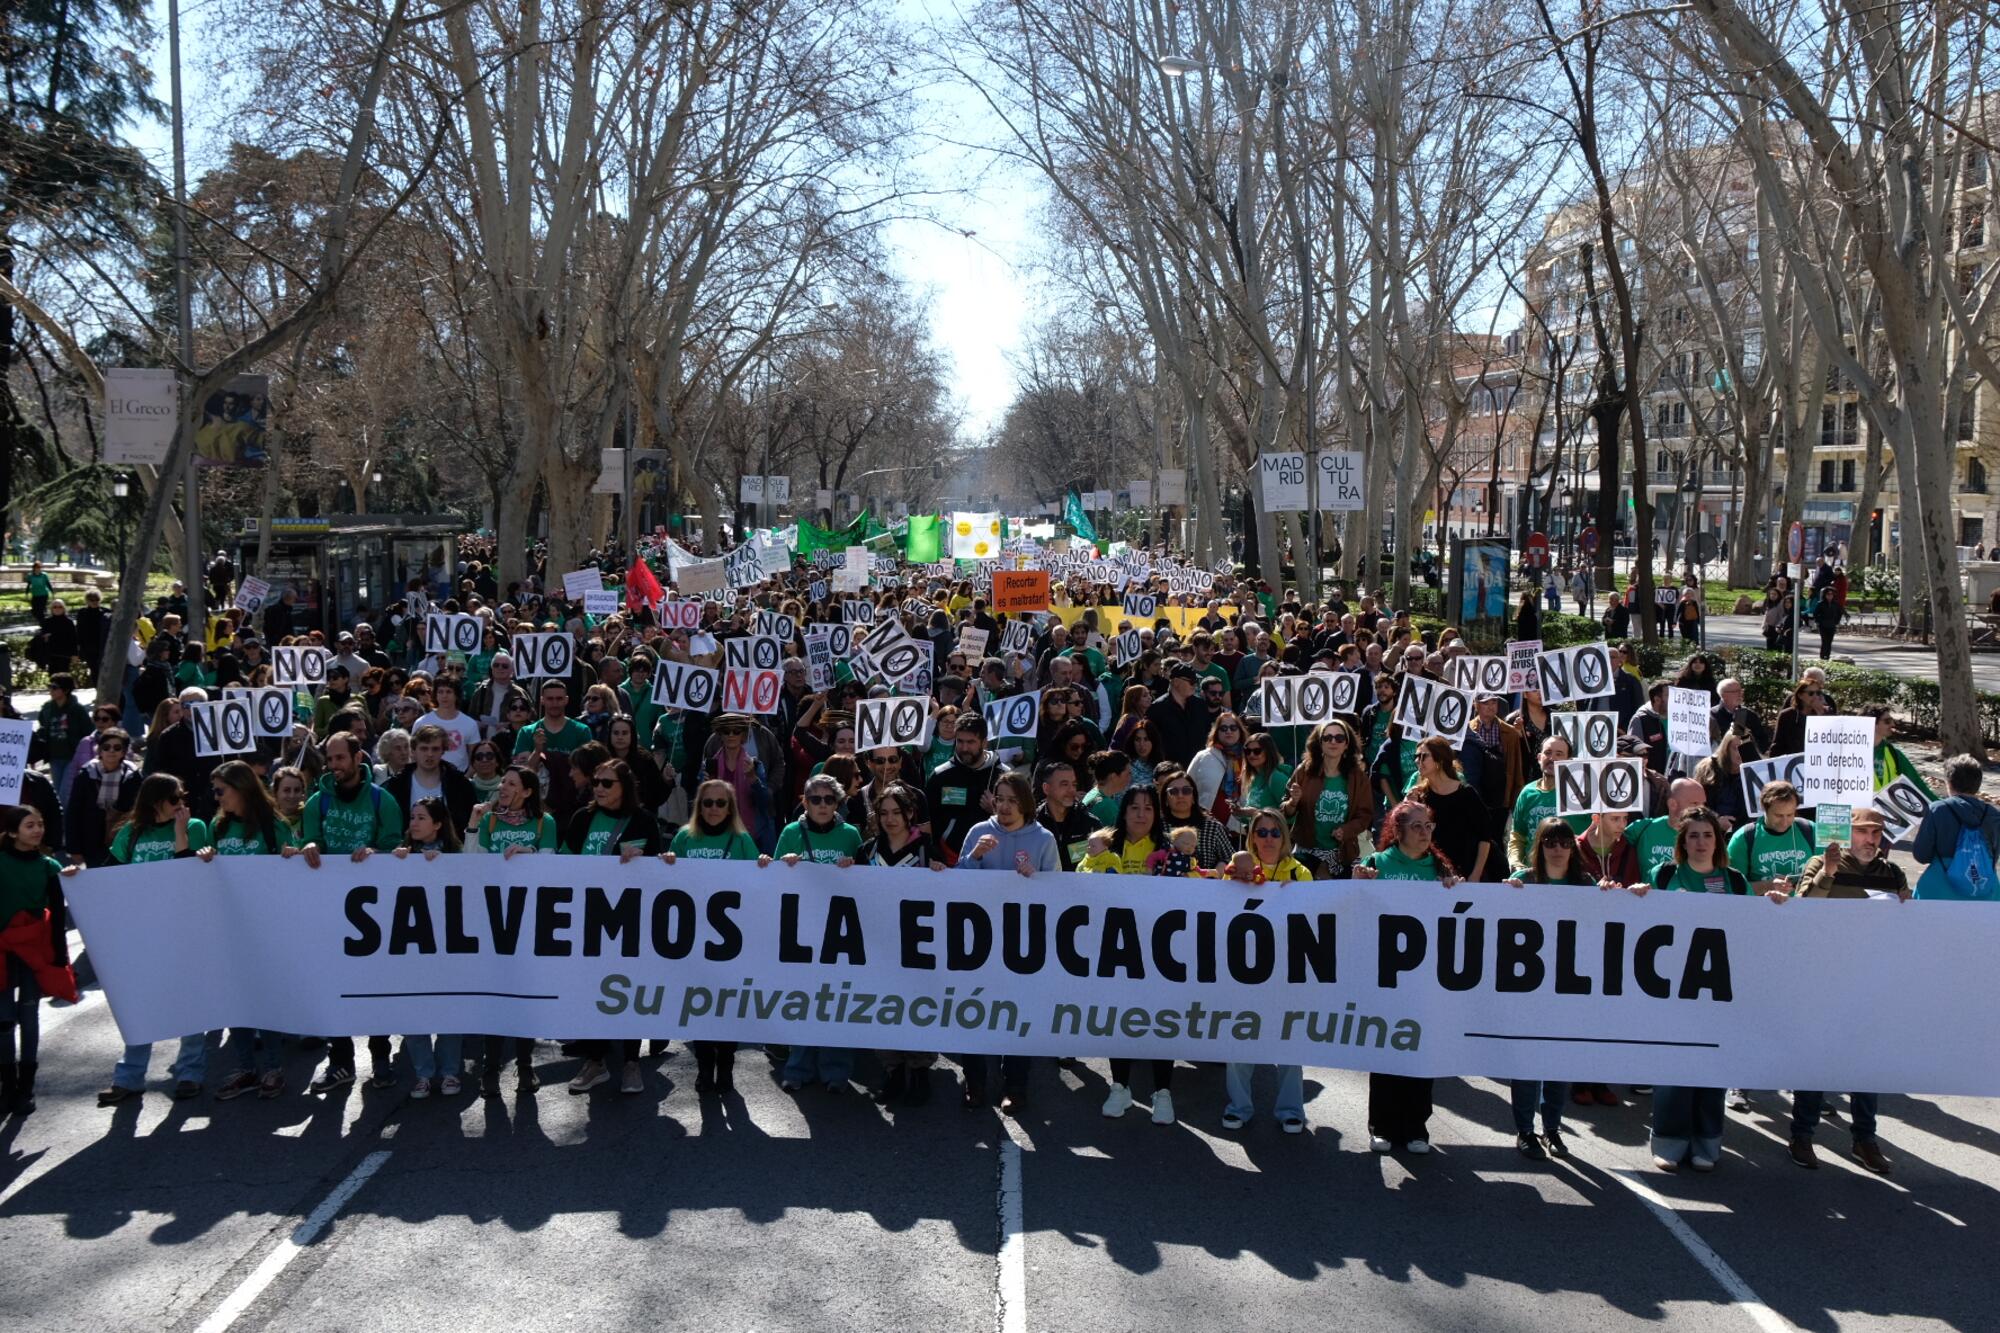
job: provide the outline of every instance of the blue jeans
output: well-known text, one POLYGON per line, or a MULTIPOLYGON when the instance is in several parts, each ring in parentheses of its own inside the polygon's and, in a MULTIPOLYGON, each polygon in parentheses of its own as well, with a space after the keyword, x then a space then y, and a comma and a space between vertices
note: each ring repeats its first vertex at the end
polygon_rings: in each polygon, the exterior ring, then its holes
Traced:
POLYGON ((784 1067, 781 1081, 801 1084, 820 1083, 831 1085, 845 1085, 851 1077, 856 1053, 850 1048, 828 1048, 792 1046, 784 1067))
POLYGON ((1570 1093, 1570 1084, 1566 1082, 1523 1080, 1510 1080, 1510 1093, 1516 1134, 1533 1135, 1536 1106, 1539 1101, 1544 1134, 1555 1135, 1561 1133, 1561 1110, 1570 1093))
POLYGON ((459 1077, 462 1069, 462 1034, 445 1034, 434 1037, 429 1034, 406 1034, 403 1039, 403 1047, 410 1060, 414 1075, 421 1079, 433 1079, 444 1076, 459 1077))
MULTIPOLYGON (((1820 1091, 1794 1090, 1791 1138, 1811 1140, 1822 1115, 1826 1093, 1820 1091)), ((1853 1092, 1850 1096, 1853 1136, 1855 1143, 1867 1143, 1876 1140, 1878 1119, 1878 1093, 1853 1092)))
MULTIPOLYGON (((1226 1114, 1243 1119, 1246 1123, 1254 1117, 1253 1078, 1260 1066, 1255 1063, 1227 1063, 1225 1074, 1226 1114)), ((1273 1069, 1276 1073, 1277 1085, 1272 1111, 1278 1120, 1304 1119, 1302 1067, 1294 1065, 1286 1066, 1261 1066, 1273 1069)))
MULTIPOLYGON (((170 1072, 177 1082, 204 1083, 207 1058, 207 1033, 195 1033, 180 1038, 180 1047, 170 1072)), ((113 1085, 120 1088, 143 1089, 153 1047, 152 1043, 127 1044, 122 1058, 114 1068, 113 1085)))
POLYGON ((282 1066, 284 1034, 266 1029, 235 1028, 230 1030, 230 1039, 236 1047, 240 1069, 259 1076, 280 1070, 282 1066))
POLYGON ((1725 1094, 1724 1089, 1655 1086, 1651 1122, 1651 1150, 1654 1156, 1676 1163, 1691 1155, 1713 1162, 1719 1159, 1724 1122, 1725 1094))

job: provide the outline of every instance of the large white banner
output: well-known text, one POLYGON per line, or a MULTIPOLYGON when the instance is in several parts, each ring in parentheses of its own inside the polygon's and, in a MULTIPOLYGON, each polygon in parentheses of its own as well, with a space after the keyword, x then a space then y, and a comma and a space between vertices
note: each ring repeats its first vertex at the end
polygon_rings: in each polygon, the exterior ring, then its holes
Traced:
POLYGON ((177 425, 179 403, 178 384, 174 371, 162 369, 115 367, 104 370, 106 401, 103 459, 108 465, 135 464, 160 465, 166 461, 177 425))
POLYGON ((1982 904, 1796 900, 1374 881, 1238 886, 1225 881, 1191 881, 706 862, 458 855, 400 861, 380 854, 364 862, 228 858, 85 870, 65 887, 123 1036, 140 1042, 234 1025, 313 1033, 508 1032, 549 1036, 711 1038, 896 1049, 1284 1062, 1442 1076, 1541 1077, 1705 1086, 1841 1088, 1985 1095, 2000 1093, 2000 1024, 1935 1020, 1988 1007, 2000 912, 1982 904), (1799 986, 1802 975, 1841 978, 1840 986, 1799 986))

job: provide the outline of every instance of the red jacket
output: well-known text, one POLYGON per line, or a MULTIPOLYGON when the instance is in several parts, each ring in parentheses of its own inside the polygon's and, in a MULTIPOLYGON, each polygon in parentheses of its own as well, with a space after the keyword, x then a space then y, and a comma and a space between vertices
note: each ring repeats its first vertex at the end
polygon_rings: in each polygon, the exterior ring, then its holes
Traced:
POLYGON ((0 961, 10 954, 19 957, 32 972, 43 995, 75 1003, 79 995, 72 967, 65 961, 60 961, 48 910, 35 913, 20 911, 0 932, 0 961))

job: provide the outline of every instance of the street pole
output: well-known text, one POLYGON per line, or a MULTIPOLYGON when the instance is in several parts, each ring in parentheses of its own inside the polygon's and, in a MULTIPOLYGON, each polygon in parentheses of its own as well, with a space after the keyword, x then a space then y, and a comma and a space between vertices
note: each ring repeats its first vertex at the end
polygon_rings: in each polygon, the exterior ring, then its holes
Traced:
MULTIPOLYGON (((180 47, 179 0, 168 0, 174 189, 174 246, 178 337, 184 393, 191 392, 194 361, 187 219, 185 146, 180 47)), ((188 629, 206 641, 199 479, 196 444, 191 437, 186 443, 183 477, 184 517, 184 581, 188 598, 188 629)), ((197 420, 200 404, 188 404, 183 410, 183 424, 197 420)))

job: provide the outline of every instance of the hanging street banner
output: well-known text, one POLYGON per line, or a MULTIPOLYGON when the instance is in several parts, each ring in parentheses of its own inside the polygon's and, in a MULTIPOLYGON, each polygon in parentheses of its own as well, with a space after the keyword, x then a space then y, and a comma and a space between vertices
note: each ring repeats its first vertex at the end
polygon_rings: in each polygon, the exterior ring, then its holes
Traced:
POLYGON ((179 396, 175 371, 163 369, 115 367, 104 370, 106 401, 104 423, 103 462, 113 465, 160 465, 167 461, 177 423, 179 396))
POLYGON ((1978 904, 1766 900, 1680 893, 1562 892, 1488 885, 1331 881, 1242 888, 1229 881, 932 873, 894 868, 570 858, 552 875, 547 857, 444 856, 427 861, 227 857, 86 870, 66 883, 71 907, 126 1042, 239 1026, 296 1032, 556 1032, 575 1038, 662 1038, 999 1053, 1295 1063, 1407 1074, 1992 1095, 2000 1092, 2000 1024, 1935 1022, 1976 996, 2000 947, 2000 914, 1978 904), (1842 986, 1799 987, 1806 963, 1842 986))
POLYGON ((1363 486, 1364 473, 1361 454, 1356 452, 1326 451, 1315 455, 1319 470, 1318 504, 1321 511, 1344 512, 1360 512, 1365 509, 1366 501, 1363 486))
POLYGON ((1258 468, 1263 506, 1266 512, 1304 512, 1308 507, 1306 457, 1302 452, 1278 452, 1258 455, 1258 468))

